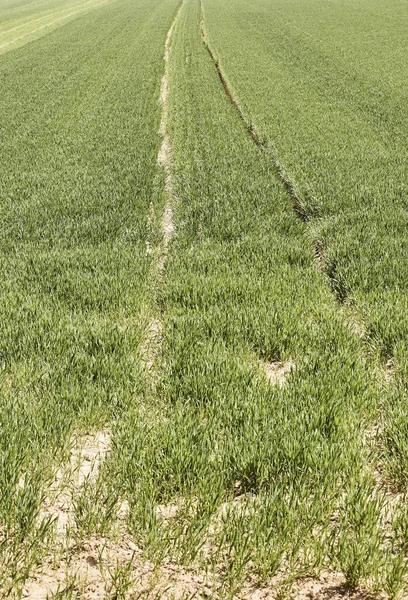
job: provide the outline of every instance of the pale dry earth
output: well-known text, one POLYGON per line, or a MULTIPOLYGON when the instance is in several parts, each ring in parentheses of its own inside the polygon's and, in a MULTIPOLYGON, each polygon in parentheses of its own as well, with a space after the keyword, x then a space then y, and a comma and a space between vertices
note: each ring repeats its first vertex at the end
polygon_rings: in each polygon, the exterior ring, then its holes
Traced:
POLYGON ((283 386, 289 373, 295 369, 297 364, 292 360, 288 360, 281 362, 261 363, 262 366, 265 372, 268 383, 273 386, 274 385, 281 387, 283 386))
MULTIPOLYGON (((100 555, 100 560, 94 561, 89 554, 77 553, 78 543, 74 536, 75 526, 74 495, 80 491, 85 482, 96 480, 102 463, 110 451, 110 435, 108 431, 101 431, 93 435, 73 435, 71 442, 70 460, 57 471, 40 515, 41 520, 49 517, 53 518, 54 532, 52 553, 45 558, 42 568, 27 581, 23 591, 24 596, 35 600, 46 599, 74 581, 81 587, 89 576, 92 580, 96 578, 92 571, 100 564, 102 568, 116 557, 120 558, 122 554, 122 547, 110 547, 109 543, 100 555), (108 548, 110 552, 107 559, 105 556, 108 548)), ((80 545, 85 549, 87 542, 80 545)))
MULTIPOLYGON (((170 244, 175 232, 174 213, 174 197, 171 163, 172 148, 167 126, 168 118, 169 76, 169 63, 171 52, 171 42, 175 26, 182 7, 181 3, 166 36, 164 54, 164 72, 161 83, 160 100, 162 112, 159 130, 159 134, 162 138, 162 142, 157 159, 158 165, 164 170, 165 182, 165 203, 161 223, 161 242, 156 249, 148 239, 146 243, 147 254, 152 254, 154 258, 150 274, 151 288, 161 283, 164 273, 170 244)), ((159 353, 162 340, 162 322, 159 314, 152 314, 149 319, 146 327, 145 336, 141 343, 140 354, 148 372, 151 372, 156 362, 159 353)), ((146 313, 156 312, 153 306, 148 306, 146 313)), ((150 215, 150 223, 154 217, 150 215)))

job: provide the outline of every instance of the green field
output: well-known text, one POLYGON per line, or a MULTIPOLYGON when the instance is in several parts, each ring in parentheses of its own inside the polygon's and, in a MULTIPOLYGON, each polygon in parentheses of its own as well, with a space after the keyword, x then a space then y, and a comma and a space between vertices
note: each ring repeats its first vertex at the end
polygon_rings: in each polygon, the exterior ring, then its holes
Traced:
POLYGON ((406 65, 408 14, 404 0, 311 0, 149 0, 3 0, 0 4, 0 206, 2 221, 0 236, 0 598, 165 599, 403 598, 408 594, 408 355, 407 136, 408 82, 406 65))

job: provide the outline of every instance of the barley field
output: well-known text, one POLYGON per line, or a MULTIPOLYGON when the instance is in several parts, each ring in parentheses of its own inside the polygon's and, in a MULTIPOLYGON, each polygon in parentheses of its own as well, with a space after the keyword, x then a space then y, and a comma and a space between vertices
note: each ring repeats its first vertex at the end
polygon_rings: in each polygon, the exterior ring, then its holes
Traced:
POLYGON ((408 241, 408 10, 404 0, 0 0, 0 598, 44 600, 190 600, 194 599, 235 600, 363 600, 408 598, 408 241))

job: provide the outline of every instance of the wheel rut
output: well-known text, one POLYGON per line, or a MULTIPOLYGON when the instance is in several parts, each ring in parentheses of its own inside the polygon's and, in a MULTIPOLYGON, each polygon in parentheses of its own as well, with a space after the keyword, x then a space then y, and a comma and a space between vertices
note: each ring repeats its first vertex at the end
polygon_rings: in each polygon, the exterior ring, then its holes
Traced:
POLYGON ((262 140, 255 128, 253 124, 248 122, 238 102, 234 96, 222 71, 218 60, 215 56, 208 42, 205 30, 202 2, 200 3, 201 9, 200 28, 202 41, 207 50, 209 55, 215 66, 218 76, 231 103, 235 108, 239 117, 253 141, 259 149, 273 157, 275 170, 287 193, 291 199, 295 213, 304 222, 308 222, 311 216, 302 204, 292 182, 286 177, 281 168, 275 154, 273 154, 266 141, 262 140))
POLYGON ((148 372, 152 372, 159 354, 162 340, 162 325, 160 312, 157 307, 158 292, 163 280, 170 243, 175 233, 174 212, 175 196, 174 191, 171 160, 172 148, 170 136, 168 130, 168 106, 170 88, 169 79, 169 65, 171 53, 171 47, 174 30, 183 5, 181 1, 166 37, 164 53, 164 72, 161 83, 160 100, 162 112, 159 131, 162 141, 158 154, 157 161, 164 173, 164 190, 165 202, 160 227, 160 242, 155 246, 149 239, 147 243, 150 252, 154 255, 149 276, 149 286, 152 291, 152 296, 150 304, 146 310, 148 314, 147 324, 141 346, 141 356, 148 372))

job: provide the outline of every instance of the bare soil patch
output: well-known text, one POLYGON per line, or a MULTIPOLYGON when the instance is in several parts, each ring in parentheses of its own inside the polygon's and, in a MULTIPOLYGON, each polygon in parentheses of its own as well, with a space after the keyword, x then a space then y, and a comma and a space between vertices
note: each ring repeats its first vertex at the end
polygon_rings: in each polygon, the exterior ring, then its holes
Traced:
POLYGON ((289 360, 282 362, 278 362, 264 363, 264 367, 266 374, 267 380, 270 385, 277 385, 281 388, 284 384, 287 376, 290 372, 296 368, 295 361, 289 360))

